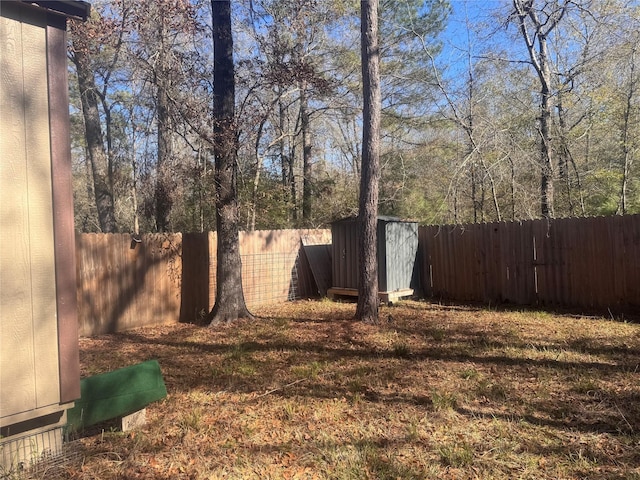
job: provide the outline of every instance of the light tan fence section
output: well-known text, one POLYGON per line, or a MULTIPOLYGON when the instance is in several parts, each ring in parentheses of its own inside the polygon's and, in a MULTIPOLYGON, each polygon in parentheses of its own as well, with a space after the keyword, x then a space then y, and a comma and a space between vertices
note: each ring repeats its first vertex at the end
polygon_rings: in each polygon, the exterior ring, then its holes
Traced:
POLYGON ((534 305, 610 309, 615 312, 636 311, 640 308, 640 215, 606 217, 538 220, 520 222, 420 227, 420 242, 423 261, 421 269, 424 289, 427 296, 461 301, 506 302, 524 305, 534 305))
POLYGON ((314 284, 312 275, 303 251, 301 241, 304 237, 308 244, 322 244, 331 243, 331 235, 330 230, 281 230, 277 231, 266 231, 244 232, 240 234, 240 250, 242 261, 243 286, 245 294, 245 298, 249 308, 261 305, 277 303, 304 297, 314 296, 318 293, 312 290, 314 284))
POLYGON ((81 336, 125 330, 141 326, 174 322, 178 320, 181 306, 182 250, 182 234, 144 234, 136 242, 129 234, 76 234, 76 244, 79 330, 81 336))
MULTIPOLYGON (((246 303, 250 309, 261 305, 272 304, 316 295, 314 280, 301 246, 301 239, 306 239, 309 244, 331 244, 331 230, 289 230, 280 230, 245 232, 240 232, 240 252, 241 256, 243 289, 246 303)), ((213 306, 216 294, 217 240, 217 232, 209 232, 208 237, 209 258, 210 260, 208 278, 209 287, 208 308, 213 306)))
MULTIPOLYGON (((80 335, 87 336, 145 326, 196 320, 209 311, 215 302, 216 286, 216 233, 179 234, 144 234, 137 241, 128 234, 77 234, 76 241, 79 323, 80 335)), ((241 232, 240 245, 245 298, 250 308, 315 295, 313 278, 301 248, 301 239, 305 238, 310 243, 331 243, 330 230, 281 230, 271 231, 241 232)))

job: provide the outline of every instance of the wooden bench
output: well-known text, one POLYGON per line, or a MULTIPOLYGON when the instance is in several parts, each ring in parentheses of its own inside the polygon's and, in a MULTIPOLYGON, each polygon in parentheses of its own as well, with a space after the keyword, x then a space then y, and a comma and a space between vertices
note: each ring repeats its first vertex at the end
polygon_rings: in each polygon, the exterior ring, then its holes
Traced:
MULTIPOLYGON (((414 293, 414 289, 403 289, 389 292, 379 292, 379 295, 381 302, 390 305, 398 301, 404 297, 412 296, 414 293)), ((333 287, 328 289, 327 294, 330 299, 335 299, 339 296, 358 296, 358 290, 351 288, 333 287)))

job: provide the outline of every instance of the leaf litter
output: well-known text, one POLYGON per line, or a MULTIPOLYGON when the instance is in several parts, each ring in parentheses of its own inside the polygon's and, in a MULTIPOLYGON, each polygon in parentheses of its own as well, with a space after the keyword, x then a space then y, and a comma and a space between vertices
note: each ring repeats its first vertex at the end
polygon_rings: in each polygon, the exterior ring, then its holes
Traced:
POLYGON ((640 479, 640 325, 607 319, 522 311, 499 311, 470 306, 440 305, 413 300, 381 307, 380 325, 354 322, 355 304, 324 301, 298 301, 256 310, 257 319, 210 328, 189 324, 145 328, 80 340, 82 376, 104 372, 154 358, 160 362, 169 396, 147 407, 147 425, 135 431, 123 433, 108 425, 82 433, 75 441, 82 446, 82 460, 67 465, 59 478, 80 479, 455 479, 640 479))

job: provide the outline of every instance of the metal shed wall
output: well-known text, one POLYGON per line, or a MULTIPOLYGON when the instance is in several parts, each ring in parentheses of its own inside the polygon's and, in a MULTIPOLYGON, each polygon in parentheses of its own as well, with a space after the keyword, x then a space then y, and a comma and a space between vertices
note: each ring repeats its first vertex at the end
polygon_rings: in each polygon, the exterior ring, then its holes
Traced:
POLYGON ((355 219, 344 219, 331 224, 332 240, 332 286, 342 288, 357 288, 358 282, 358 268, 359 262, 357 250, 358 250, 357 238, 358 240, 357 223, 355 219))
MULTIPOLYGON (((410 288, 418 247, 418 224, 389 217, 379 217, 377 229, 378 271, 379 288, 380 292, 390 292, 410 288)), ((355 218, 349 218, 335 221, 331 226, 332 234, 332 260, 333 288, 358 289, 358 267, 359 263, 358 248, 359 235, 357 222, 355 218)))
POLYGON ((390 292, 410 288, 418 249, 418 224, 414 222, 398 221, 389 221, 380 219, 378 223, 378 263, 379 289, 383 292, 390 292))

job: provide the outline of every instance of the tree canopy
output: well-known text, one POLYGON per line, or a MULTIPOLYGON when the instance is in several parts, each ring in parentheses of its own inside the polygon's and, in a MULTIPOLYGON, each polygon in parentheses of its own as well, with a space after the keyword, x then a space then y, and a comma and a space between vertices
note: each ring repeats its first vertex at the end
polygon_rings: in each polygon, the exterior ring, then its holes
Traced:
MULTIPOLYGON (((636 162, 640 137, 637 52, 640 13, 636 2, 571 0, 484 3, 462 0, 379 1, 381 115, 379 212, 428 223, 456 223, 640 212, 640 180, 636 162)), ((213 118, 214 72, 211 3, 205 0, 151 1, 102 0, 94 2, 92 20, 72 27, 71 67, 77 74, 71 89, 76 226, 79 231, 204 231, 216 229, 213 118)), ((240 229, 317 227, 357 213, 362 159, 362 79, 360 67, 359 3, 354 0, 257 0, 234 3, 231 12, 235 59, 238 221, 240 229)))

